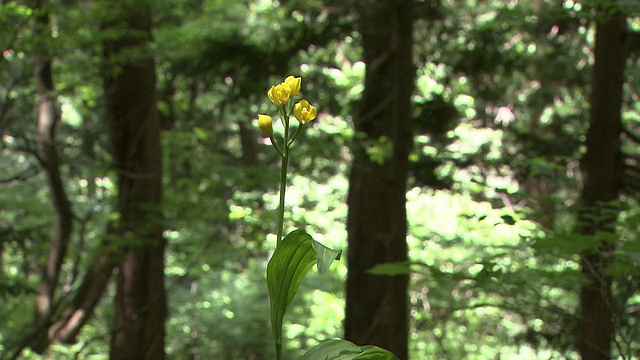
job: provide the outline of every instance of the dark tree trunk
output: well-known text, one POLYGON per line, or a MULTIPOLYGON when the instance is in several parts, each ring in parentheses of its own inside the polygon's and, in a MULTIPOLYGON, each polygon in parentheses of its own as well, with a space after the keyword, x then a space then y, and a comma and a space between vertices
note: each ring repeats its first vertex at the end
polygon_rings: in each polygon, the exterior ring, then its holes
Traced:
MULTIPOLYGON (((56 147, 56 127, 60 120, 56 107, 55 93, 52 74, 52 57, 45 51, 36 55, 34 63, 34 70, 39 99, 39 112, 37 126, 37 153, 38 159, 44 171, 47 185, 54 210, 54 223, 51 240, 38 291, 36 303, 35 342, 32 347, 36 351, 41 352, 48 345, 47 332, 47 327, 54 308, 54 298, 61 268, 71 238, 73 222, 73 215, 71 205, 66 195, 61 176, 59 159, 56 147)), ((42 47, 46 49, 51 40, 49 20, 49 14, 43 2, 38 2, 36 7, 35 30, 36 37, 43 43, 42 47)))
POLYGON ((406 185, 408 173, 408 156, 412 146, 411 119, 410 106, 415 74, 412 62, 412 0, 360 0, 358 4, 361 18, 359 24, 363 40, 364 60, 366 64, 365 87, 355 122, 357 144, 354 150, 354 158, 351 170, 348 203, 349 208, 347 224, 348 236, 348 271, 346 297, 345 338, 356 343, 377 345, 393 352, 402 360, 408 357, 408 276, 373 276, 366 271, 379 263, 407 261, 406 185), (384 160, 371 158, 366 149, 377 144, 384 148, 385 141, 392 146, 384 160))
POLYGON ((241 121, 238 123, 239 127, 239 134, 241 143, 243 164, 247 166, 252 166, 258 164, 257 138, 257 134, 255 130, 248 127, 244 121, 241 121))
POLYGON ((164 257, 165 241, 163 237, 162 204, 160 122, 156 107, 156 95, 155 64, 150 48, 152 42, 150 10, 146 1, 113 2, 108 6, 117 8, 117 16, 103 23, 105 66, 103 70, 107 113, 115 170, 117 174, 118 195, 117 208, 119 215, 116 244, 120 251, 121 260, 118 266, 117 289, 115 300, 115 318, 111 344, 110 360, 161 360, 165 358, 164 345, 164 325, 167 312, 166 295, 164 285, 164 257))
MULTIPOLYGON (((602 17, 596 28, 595 62, 593 70, 590 123, 586 141, 587 152, 583 162, 585 180, 581 198, 584 206, 582 221, 582 232, 587 235, 594 235, 600 232, 613 232, 618 210, 613 202, 618 199, 622 176, 622 162, 620 145, 621 123, 621 112, 626 56, 625 34, 627 30, 625 15, 618 12, 611 13, 609 9, 600 13, 602 17)), ((582 287, 580 295, 582 330, 579 347, 580 354, 583 360, 611 360, 611 346, 614 336, 612 313, 611 291, 612 279, 604 271, 610 262, 614 244, 603 239, 599 248, 592 251, 586 251, 581 255, 582 270, 589 282, 582 287)))

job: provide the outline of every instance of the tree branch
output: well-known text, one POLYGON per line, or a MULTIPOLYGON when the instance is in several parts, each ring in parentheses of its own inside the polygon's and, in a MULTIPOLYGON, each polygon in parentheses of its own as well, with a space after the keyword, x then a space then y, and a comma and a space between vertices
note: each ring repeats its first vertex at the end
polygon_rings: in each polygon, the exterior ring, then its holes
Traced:
POLYGON ((29 166, 29 167, 18 173, 6 178, 0 179, 0 184, 6 184, 15 182, 19 182, 26 181, 39 174, 40 169, 34 166, 29 166))

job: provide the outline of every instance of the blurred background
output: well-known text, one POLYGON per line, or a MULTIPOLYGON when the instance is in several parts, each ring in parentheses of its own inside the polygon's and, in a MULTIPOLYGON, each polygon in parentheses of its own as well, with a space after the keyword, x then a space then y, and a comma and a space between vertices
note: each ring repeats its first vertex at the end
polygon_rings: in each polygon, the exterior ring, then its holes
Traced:
MULTIPOLYGON (((383 277, 408 277, 406 317, 408 357, 412 359, 629 359, 640 357, 640 240, 638 194, 640 190, 640 6, 636 1, 590 0, 408 0, 413 19, 396 16, 397 2, 314 0, 168 0, 125 2, 72 0, 2 1, 0 8, 0 359, 110 359, 126 359, 115 352, 121 322, 117 302, 132 296, 125 284, 144 290, 147 301, 166 298, 164 351, 167 359, 268 359, 274 357, 265 274, 266 261, 274 248, 280 158, 257 127, 257 113, 272 114, 279 135, 277 111, 265 93, 290 74, 302 77, 302 95, 318 108, 318 115, 292 147, 285 231, 303 226, 315 239, 333 248, 349 249, 347 219, 356 202, 347 201, 354 158, 387 170, 401 141, 393 128, 367 134, 367 111, 378 105, 365 95, 374 91, 395 95, 398 72, 389 72, 391 81, 364 81, 395 51, 394 45, 409 47, 410 117, 381 119, 377 124, 412 124, 401 191, 406 195, 406 258, 378 268, 383 277), (610 348, 585 357, 585 327, 603 331, 610 348), (625 29, 611 38, 624 40, 624 52, 606 39, 596 49, 595 38, 617 24, 625 29), (155 233, 161 253, 133 244, 136 237, 155 233), (137 183, 128 171, 157 174, 158 184, 137 183), (125 255, 139 260, 138 275, 127 280, 125 255), (151 121, 127 125, 127 116, 147 105, 140 117, 151 121), (595 66, 599 48, 605 65, 595 66), (600 118, 606 125, 588 132, 600 118), (621 61, 606 64, 607 53, 621 61), (610 79, 618 87, 598 87, 610 79), (156 205, 164 216, 153 218, 156 205), (613 113, 596 111, 613 105, 613 113), (400 32, 407 21, 410 34, 400 32)), ((311 270, 285 319, 287 357, 293 360, 322 340, 344 336, 345 301, 350 253, 322 276, 311 270)), ((387 263, 374 250, 372 263, 387 263)), ((142 324, 159 332, 161 325, 142 324)))

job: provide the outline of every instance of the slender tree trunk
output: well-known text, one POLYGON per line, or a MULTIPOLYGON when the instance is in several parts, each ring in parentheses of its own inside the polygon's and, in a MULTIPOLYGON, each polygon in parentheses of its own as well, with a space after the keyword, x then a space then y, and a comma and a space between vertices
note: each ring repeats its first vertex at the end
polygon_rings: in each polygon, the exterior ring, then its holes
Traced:
POLYGON ((114 326, 111 344, 110 360, 161 360, 165 358, 164 345, 164 325, 167 312, 166 295, 164 285, 164 239, 161 207, 162 201, 160 123, 156 108, 156 96, 155 63, 149 47, 152 41, 151 30, 151 16, 148 2, 142 1, 112 2, 108 4, 118 15, 102 26, 105 35, 104 48, 105 60, 104 81, 108 121, 118 188, 117 209, 120 215, 116 243, 122 253, 118 268, 114 326))
POLYGON ((60 311, 60 314, 50 326, 48 331, 50 341, 54 342, 73 343, 82 328, 91 318, 105 291, 117 262, 117 255, 105 244, 103 247, 104 251, 96 255, 94 260, 91 263, 78 289, 74 294, 72 299, 66 307, 60 311))
POLYGON ((408 276, 373 276, 366 271, 379 263, 407 261, 406 183, 408 174, 408 157, 412 144, 410 104, 415 74, 412 62, 412 0, 360 0, 358 4, 361 18, 359 24, 363 40, 364 60, 366 64, 365 87, 355 125, 358 143, 354 151, 354 158, 351 170, 348 203, 349 208, 347 224, 348 236, 348 271, 346 297, 345 338, 359 344, 371 344, 383 347, 393 352, 401 359, 408 359, 408 276), (374 146, 386 153, 384 160, 372 158, 366 149, 374 146))
MULTIPOLYGON (((37 293, 35 328, 37 333, 33 347, 37 351, 43 351, 48 343, 47 334, 47 326, 54 309, 54 298, 59 278, 61 267, 66 254, 71 237, 73 225, 73 215, 71 205, 66 195, 60 172, 60 164, 55 142, 56 128, 60 120, 56 107, 55 93, 52 74, 52 56, 46 51, 36 55, 34 63, 34 70, 39 99, 39 112, 37 126, 37 153, 38 159, 44 171, 47 185, 54 210, 54 223, 52 231, 51 241, 45 264, 42 270, 42 278, 37 293)), ((49 19, 49 14, 44 2, 38 1, 36 8, 37 14, 35 18, 35 34, 42 42, 42 48, 46 49, 51 41, 49 19)))
MULTIPOLYGON (((595 62, 593 70, 590 124, 586 140, 587 152, 583 162, 585 179, 582 195, 582 202, 585 208, 582 215, 582 232, 587 235, 596 235, 601 232, 613 233, 618 210, 614 202, 618 199, 622 176, 622 162, 620 145, 621 123, 621 112, 626 56, 625 34, 627 30, 625 15, 619 12, 613 12, 609 10, 600 12, 601 18, 596 29, 595 62)), ((610 262, 614 245, 610 240, 602 239, 599 249, 584 252, 581 256, 582 270, 589 282, 582 287, 580 295, 582 330, 579 347, 580 354, 583 360, 611 360, 611 346, 614 336, 612 313, 611 290, 612 278, 604 272, 610 262)))

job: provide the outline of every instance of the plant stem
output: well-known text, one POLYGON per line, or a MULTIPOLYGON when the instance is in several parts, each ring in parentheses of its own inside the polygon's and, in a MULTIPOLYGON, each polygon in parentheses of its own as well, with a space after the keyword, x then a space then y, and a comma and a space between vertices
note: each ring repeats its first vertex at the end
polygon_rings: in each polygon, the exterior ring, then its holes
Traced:
POLYGON ((281 360, 282 358, 282 343, 278 343, 280 344, 276 344, 276 360, 281 360))
POLYGON ((277 242, 278 240, 277 246, 282 239, 283 233, 284 214, 285 198, 286 185, 287 177, 288 155, 288 146, 285 146, 283 151, 284 153, 282 159, 280 178, 280 190, 279 188, 280 195, 278 213, 277 242))
POLYGON ((284 155, 277 142, 276 138, 272 135, 270 135, 270 138, 272 146, 274 147, 280 156, 281 157, 285 156, 284 155))
POLYGON ((282 240, 283 234, 284 213, 287 175, 287 171, 289 156, 289 118, 284 110, 282 115, 284 122, 284 147, 283 145, 281 160, 282 158, 280 177, 278 217, 277 230, 277 241, 276 248, 282 240))

